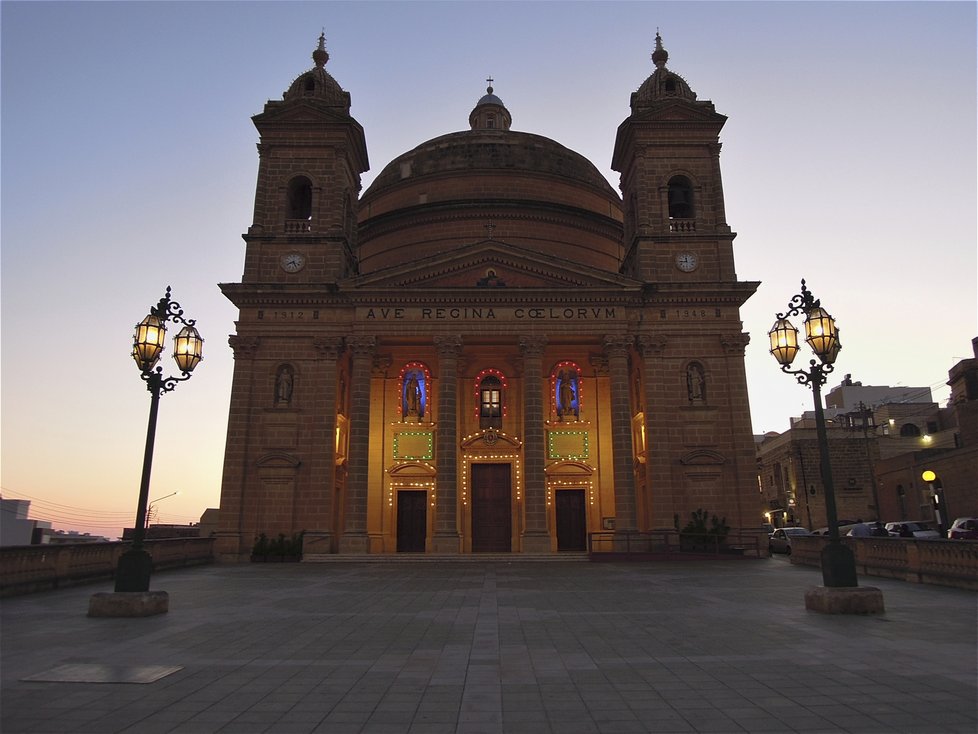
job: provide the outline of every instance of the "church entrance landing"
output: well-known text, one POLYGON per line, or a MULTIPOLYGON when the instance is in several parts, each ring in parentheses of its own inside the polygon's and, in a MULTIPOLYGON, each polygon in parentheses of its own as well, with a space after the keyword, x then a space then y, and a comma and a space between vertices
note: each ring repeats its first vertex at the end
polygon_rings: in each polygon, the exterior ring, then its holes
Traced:
POLYGON ((511 468, 508 463, 479 463, 471 465, 472 507, 472 553, 484 552, 489 553, 512 552, 511 468))
POLYGON ((400 490, 397 494, 397 552, 411 552, 424 553, 426 549, 427 495, 426 491, 400 490))
POLYGON ((586 551, 586 514, 585 493, 584 489, 567 489, 556 491, 555 496, 556 530, 558 551, 586 551))

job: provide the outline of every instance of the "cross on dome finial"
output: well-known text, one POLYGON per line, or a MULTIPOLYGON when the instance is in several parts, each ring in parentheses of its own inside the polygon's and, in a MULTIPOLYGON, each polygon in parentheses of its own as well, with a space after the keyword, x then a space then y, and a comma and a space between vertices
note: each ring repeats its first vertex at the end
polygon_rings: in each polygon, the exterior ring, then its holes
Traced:
POLYGON ((486 80, 488 85, 487 87, 487 91, 488 95, 493 93, 493 89, 492 84, 494 80, 490 75, 486 80))
POLYGON ((317 49, 313 52, 312 57, 315 63, 318 68, 323 68, 329 59, 329 55, 325 48, 325 30, 324 27, 319 38, 317 49))
POLYGON ((657 29, 655 39, 655 48, 651 56, 653 62, 657 68, 664 68, 666 63, 668 60, 668 52, 662 47, 662 39, 658 27, 657 29))

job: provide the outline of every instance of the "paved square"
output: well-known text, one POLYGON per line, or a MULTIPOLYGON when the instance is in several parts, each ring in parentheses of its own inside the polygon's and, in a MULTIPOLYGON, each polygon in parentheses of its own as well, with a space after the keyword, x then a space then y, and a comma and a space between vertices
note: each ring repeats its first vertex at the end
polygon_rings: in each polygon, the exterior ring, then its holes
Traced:
POLYGON ((157 574, 152 587, 170 593, 170 613, 138 619, 86 617, 89 595, 111 587, 100 584, 7 599, 2 602, 2 730, 5 734, 111 732, 153 734, 165 732, 427 734, 629 732, 851 732, 972 733, 978 729, 976 669, 976 593, 866 577, 859 581, 884 591, 886 615, 865 617, 820 615, 804 609, 804 591, 822 580, 819 572, 778 559, 611 565, 580 562, 396 562, 214 566, 157 574), (183 667, 149 684, 25 681, 63 665, 183 667))

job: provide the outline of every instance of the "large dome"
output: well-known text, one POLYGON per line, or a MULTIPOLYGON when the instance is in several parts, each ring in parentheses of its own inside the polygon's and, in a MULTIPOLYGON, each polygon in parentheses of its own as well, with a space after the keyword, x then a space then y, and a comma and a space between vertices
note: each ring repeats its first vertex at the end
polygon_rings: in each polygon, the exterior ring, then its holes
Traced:
POLYGON ((508 130, 508 111, 491 91, 479 101, 469 120, 474 129, 436 137, 393 159, 360 198, 359 272, 369 272, 487 239, 494 239, 602 269, 617 271, 621 260, 622 199, 588 159, 546 137, 508 130), (481 127, 496 114, 500 127, 481 127))

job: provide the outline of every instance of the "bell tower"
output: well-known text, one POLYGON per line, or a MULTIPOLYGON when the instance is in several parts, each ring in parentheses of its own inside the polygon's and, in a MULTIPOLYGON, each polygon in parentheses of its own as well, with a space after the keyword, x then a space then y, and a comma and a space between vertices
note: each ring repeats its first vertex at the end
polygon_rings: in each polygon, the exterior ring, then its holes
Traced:
POLYGON ((361 185, 359 175, 369 168, 363 128, 350 114, 351 97, 324 68, 329 58, 323 34, 312 56, 315 66, 295 79, 280 100, 267 101, 263 111, 252 118, 261 138, 258 147, 260 159, 253 222, 244 236, 247 246, 243 283, 334 283, 356 272, 356 203, 361 185))
POLYGON ((644 283, 645 310, 635 342, 642 359, 633 360, 636 411, 632 423, 640 427, 634 442, 644 449, 635 468, 640 527, 661 530, 686 524, 690 508, 705 508, 740 529, 754 525, 756 472, 744 360, 749 335, 744 333, 739 310, 760 284, 736 280, 732 243, 735 236, 726 221, 719 160, 719 134, 727 118, 716 111, 712 102, 699 100, 685 79, 667 68, 668 54, 657 31, 652 59, 655 69, 630 98, 631 113, 619 126, 611 166, 620 173, 623 204, 623 274, 644 283))
POLYGON ((619 126, 611 165, 620 174, 624 213, 624 274, 646 282, 681 281, 735 281, 732 250, 734 236, 726 222, 719 161, 719 133, 727 118, 716 112, 712 101, 699 101, 684 78, 666 68, 668 54, 657 31, 652 59, 655 70, 631 97, 631 115, 619 126))

